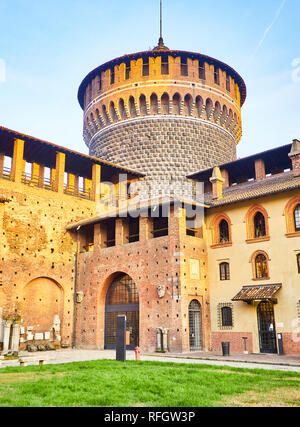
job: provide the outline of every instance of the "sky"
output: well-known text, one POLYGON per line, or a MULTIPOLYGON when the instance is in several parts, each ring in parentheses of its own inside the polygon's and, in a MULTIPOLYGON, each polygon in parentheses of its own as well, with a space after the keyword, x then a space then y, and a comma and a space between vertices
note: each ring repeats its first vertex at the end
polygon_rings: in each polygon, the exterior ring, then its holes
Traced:
MULTIPOLYGON (((83 141, 82 134, 83 113, 77 101, 78 87, 85 76, 93 69, 107 61, 126 54, 147 50, 157 45, 159 34, 159 0, 116 0, 112 1, 94 0, 0 0, 0 125, 78 151, 88 154, 88 150, 83 141)), ((300 139, 300 41, 299 30, 300 0, 216 0, 212 1, 194 0, 164 0, 164 42, 170 49, 197 52, 216 58, 233 67, 243 78, 247 86, 247 99, 242 109, 243 135, 238 147, 238 157, 243 157, 279 146, 291 143, 293 139, 300 139)))

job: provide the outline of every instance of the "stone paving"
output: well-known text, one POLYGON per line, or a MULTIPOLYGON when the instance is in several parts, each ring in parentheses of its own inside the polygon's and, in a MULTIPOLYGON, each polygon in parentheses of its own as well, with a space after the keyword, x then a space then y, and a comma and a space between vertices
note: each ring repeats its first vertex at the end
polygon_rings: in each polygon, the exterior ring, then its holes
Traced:
MULTIPOLYGON (((141 361, 157 361, 164 362, 187 363, 209 364, 219 366, 228 366, 244 368, 249 368, 277 370, 300 372, 300 356, 284 356, 260 354, 233 354, 227 357, 223 357, 221 353, 204 353, 173 354, 165 354, 149 353, 141 354, 141 361)), ((33 353, 23 352, 19 355, 26 363, 26 365, 38 365, 40 360, 44 360, 44 364, 55 364, 77 362, 105 359, 115 360, 117 353, 113 350, 77 350, 69 349, 67 350, 60 350, 54 351, 33 353)), ((14 360, 6 361, 2 360, 0 363, 0 368, 9 367, 14 367, 19 366, 19 360, 14 360)), ((128 360, 135 360, 135 353, 132 351, 128 351, 126 356, 128 360)))

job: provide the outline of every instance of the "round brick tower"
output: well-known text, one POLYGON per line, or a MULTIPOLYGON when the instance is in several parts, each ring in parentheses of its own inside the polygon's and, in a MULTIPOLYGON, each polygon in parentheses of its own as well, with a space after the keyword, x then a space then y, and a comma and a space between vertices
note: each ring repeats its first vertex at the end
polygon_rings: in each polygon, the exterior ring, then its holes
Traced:
POLYGON ((117 164, 146 173, 148 180, 184 180, 188 174, 236 159, 236 146, 242 136, 241 109, 246 97, 246 86, 239 74, 227 65, 215 59, 198 53, 170 50, 165 47, 161 38, 157 47, 151 51, 142 52, 128 55, 110 61, 90 72, 80 85, 78 96, 79 102, 84 112, 84 139, 92 155, 117 164))

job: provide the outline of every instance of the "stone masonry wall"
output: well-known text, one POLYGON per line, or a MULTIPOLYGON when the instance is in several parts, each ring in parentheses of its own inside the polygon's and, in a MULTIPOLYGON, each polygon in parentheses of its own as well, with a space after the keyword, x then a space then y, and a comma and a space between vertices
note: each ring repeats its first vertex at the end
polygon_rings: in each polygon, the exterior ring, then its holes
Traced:
POLYGON ((141 117, 134 120, 129 120, 109 127, 98 133, 91 143, 90 148, 90 154, 99 158, 146 173, 149 179, 166 180, 166 179, 183 180, 188 174, 220 164, 236 160, 236 144, 233 137, 222 128, 211 123, 185 117, 172 118, 168 117, 153 117, 149 118, 141 117))

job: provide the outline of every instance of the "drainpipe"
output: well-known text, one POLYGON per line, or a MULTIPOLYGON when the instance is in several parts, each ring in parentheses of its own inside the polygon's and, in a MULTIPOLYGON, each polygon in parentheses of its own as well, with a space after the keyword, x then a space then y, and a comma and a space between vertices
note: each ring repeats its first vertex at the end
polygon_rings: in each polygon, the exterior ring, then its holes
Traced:
POLYGON ((76 330, 77 310, 77 294, 78 284, 79 264, 79 233, 81 226, 80 226, 76 229, 77 233, 77 244, 75 256, 75 264, 74 285, 74 296, 73 325, 73 333, 72 344, 72 348, 76 348, 76 330))

